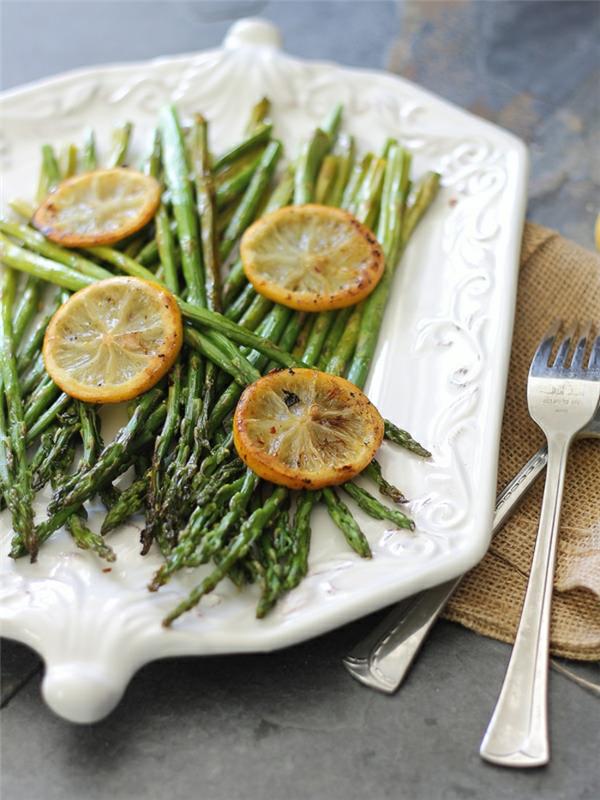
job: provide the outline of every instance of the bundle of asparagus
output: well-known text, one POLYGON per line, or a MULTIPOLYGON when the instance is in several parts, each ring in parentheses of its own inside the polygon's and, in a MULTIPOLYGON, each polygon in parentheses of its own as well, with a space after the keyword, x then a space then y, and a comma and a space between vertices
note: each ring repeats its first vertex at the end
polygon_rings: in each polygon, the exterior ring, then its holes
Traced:
MULTIPOLYGON (((20 200, 12 205, 25 222, 0 221, 1 298, 0 319, 0 495, 12 514, 14 533, 11 557, 36 556, 41 544, 64 525, 77 545, 111 561, 116 557, 104 537, 137 513, 145 514, 142 553, 157 545, 165 561, 149 585, 155 591, 180 569, 213 562, 214 570, 164 619, 167 626, 228 576, 237 586, 257 582, 262 590, 256 613, 262 618, 283 594, 297 585, 308 570, 312 509, 321 499, 351 548, 363 557, 371 557, 369 544, 339 492, 330 487, 317 492, 293 492, 260 480, 236 455, 231 434, 231 416, 244 387, 275 366, 310 366, 347 378, 362 389, 374 354, 396 265, 417 224, 436 196, 440 176, 429 172, 414 186, 410 178, 411 155, 395 141, 388 141, 382 156, 370 154, 357 161, 353 139, 340 133, 341 108, 337 108, 314 133, 295 162, 276 177, 283 146, 273 136, 267 99, 253 109, 244 141, 214 159, 208 149, 208 122, 198 114, 185 130, 174 107, 164 108, 143 170, 163 183, 163 198, 152 224, 115 247, 95 246, 82 252, 66 249, 50 241, 28 224, 34 210, 20 200), (119 272, 161 283, 176 295, 185 322, 185 344, 169 377, 131 403, 129 419, 110 444, 102 441, 96 408, 62 393, 46 373, 40 350, 49 315, 75 291, 119 272), (312 202, 344 207, 375 231, 385 253, 385 272, 375 291, 357 306, 309 315, 268 301, 247 282, 237 250, 240 237, 257 216, 284 206, 312 202), (49 481, 54 491, 47 518, 35 525, 32 507, 33 493, 49 481), (100 534, 88 529, 84 503, 98 494, 107 510, 100 534), (60 287, 46 314, 35 316, 47 283, 60 287), (133 465, 136 474, 130 485, 118 490, 113 483, 133 465), (17 270, 26 274, 16 304, 17 270), (74 464, 78 444, 83 454, 74 464)), ((406 498, 384 478, 380 465, 374 460, 362 475, 395 504, 393 508, 352 480, 339 487, 367 514, 406 529, 415 527, 399 506, 406 498)), ((71 144, 59 160, 50 146, 43 146, 38 201, 67 176, 97 167, 95 136, 89 132, 80 150, 71 144)), ((125 164, 132 128, 128 123, 115 131, 108 166, 125 164)), ((386 420, 386 438, 423 457, 429 453, 408 435, 386 420)))

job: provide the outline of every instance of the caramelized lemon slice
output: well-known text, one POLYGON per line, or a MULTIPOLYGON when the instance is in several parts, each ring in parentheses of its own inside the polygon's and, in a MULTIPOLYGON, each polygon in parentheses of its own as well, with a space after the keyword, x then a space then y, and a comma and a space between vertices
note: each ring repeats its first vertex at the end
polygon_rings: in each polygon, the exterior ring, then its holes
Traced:
POLYGON ((158 207, 160 199, 160 186, 155 179, 128 168, 115 168, 90 172, 62 181, 54 191, 49 194, 33 216, 33 223, 48 239, 68 247, 87 247, 112 244, 134 233, 151 221, 158 207))
POLYGON ((43 356, 47 372, 65 393, 82 400, 94 403, 114 403, 124 401, 141 394, 158 382, 174 363, 182 344, 182 319, 175 297, 159 285, 133 277, 116 277, 95 283, 77 292, 54 314, 44 335, 43 356))
POLYGON ((373 233, 348 212, 336 208, 312 204, 300 206, 289 206, 266 215, 250 226, 242 238, 241 253, 244 271, 248 279, 259 293, 276 302, 302 311, 318 311, 342 308, 359 302, 373 290, 383 274, 384 264, 383 252, 373 233))
POLYGON ((371 461, 383 438, 384 424, 380 414, 363 393, 347 380, 312 369, 286 369, 272 372, 247 387, 239 400, 235 413, 233 429, 235 446, 241 458, 253 471, 266 480, 295 489, 316 489, 345 482, 361 472, 371 461))

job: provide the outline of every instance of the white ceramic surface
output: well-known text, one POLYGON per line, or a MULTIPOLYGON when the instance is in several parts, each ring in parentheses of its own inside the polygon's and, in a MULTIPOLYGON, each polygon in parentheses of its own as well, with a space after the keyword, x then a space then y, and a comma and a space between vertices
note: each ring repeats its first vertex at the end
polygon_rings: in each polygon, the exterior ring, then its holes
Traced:
MULTIPOLYGON (((171 100, 185 113, 201 110, 211 121, 212 147, 219 151, 239 138, 250 107, 265 93, 273 102, 275 128, 290 155, 337 101, 345 105, 345 127, 356 136, 360 149, 381 147, 387 136, 398 136, 412 151, 417 174, 431 167, 443 173, 443 190, 410 244, 397 275, 367 392, 385 415, 406 428, 433 451, 433 458, 425 462, 386 444, 380 455, 386 473, 412 498, 410 509, 418 525, 415 533, 393 531, 357 512, 375 554, 371 561, 360 560, 349 549, 321 507, 314 516, 309 577, 263 621, 255 620, 256 589, 239 592, 226 582, 168 631, 159 625, 164 614, 199 579, 200 570, 181 576, 155 595, 144 589, 160 559, 154 551, 143 559, 138 553, 138 524, 109 537, 119 557, 111 571, 90 554, 76 549, 62 531, 43 546, 37 564, 8 560, 9 519, 1 516, 0 615, 3 635, 25 642, 41 654, 47 666, 42 690, 47 703, 61 716, 77 722, 93 722, 113 709, 133 673, 145 662, 165 656, 271 650, 307 639, 468 570, 487 549, 494 499, 498 445, 512 328, 520 238, 524 214, 527 162, 525 146, 510 134, 451 105, 404 80, 388 75, 293 59, 281 53, 278 30, 262 20, 242 20, 232 28, 222 49, 139 64, 94 68, 58 77, 6 93, 1 99, 0 170, 3 176, 2 198, 31 194, 35 185, 41 142, 59 145, 79 140, 88 125, 107 143, 112 125, 127 118, 136 124, 134 146, 142 153, 161 105, 171 100)), ((115 415, 104 416, 107 427, 115 429, 115 415)), ((36 510, 43 515, 46 497, 41 496, 36 510)), ((91 524, 97 523, 100 509, 92 509, 91 524)))

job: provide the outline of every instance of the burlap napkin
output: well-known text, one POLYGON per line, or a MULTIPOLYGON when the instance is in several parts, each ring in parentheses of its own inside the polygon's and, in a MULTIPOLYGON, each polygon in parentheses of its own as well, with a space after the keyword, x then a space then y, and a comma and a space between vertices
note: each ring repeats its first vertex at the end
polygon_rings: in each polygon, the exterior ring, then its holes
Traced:
MULTIPOLYGON (((544 436, 529 417, 526 399, 526 383, 530 361, 539 341, 553 318, 600 322, 600 257, 559 236, 556 232, 528 223, 523 237, 515 326, 500 451, 498 489, 502 488, 544 442, 544 436)), ((576 441, 571 450, 564 494, 552 614, 551 648, 554 654, 578 660, 600 660, 600 440, 576 441)), ((445 610, 446 617, 478 632, 506 642, 514 641, 527 581, 541 507, 543 483, 541 479, 506 526, 495 537, 485 558, 465 579, 445 610)))

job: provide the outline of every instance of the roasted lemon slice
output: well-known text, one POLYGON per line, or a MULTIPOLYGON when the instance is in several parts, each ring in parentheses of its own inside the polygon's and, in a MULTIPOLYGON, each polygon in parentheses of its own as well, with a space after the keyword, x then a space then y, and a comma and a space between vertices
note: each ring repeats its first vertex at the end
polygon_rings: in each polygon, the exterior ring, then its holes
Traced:
POLYGON ((134 233, 151 221, 158 207, 160 199, 160 186, 155 179, 128 168, 116 168, 89 172, 63 181, 54 191, 49 194, 33 216, 33 223, 47 238, 68 247, 87 247, 112 244, 134 233))
POLYGON ((115 403, 130 399, 149 389, 168 371, 176 359, 182 343, 182 319, 175 297, 159 285, 133 277, 115 277, 95 283, 75 293, 52 317, 44 338, 43 356, 47 372, 65 393, 82 400, 95 403, 115 403))
POLYGON ((246 388, 239 401, 235 412, 233 429, 235 446, 241 458, 253 471, 266 480, 295 489, 315 489, 345 482, 363 470, 371 461, 383 438, 384 424, 380 414, 363 393, 347 380, 312 369, 285 369, 271 372, 246 388))
POLYGON ((336 208, 312 204, 300 206, 289 206, 266 215, 250 226, 241 240, 241 256, 246 276, 260 294, 280 304, 303 311, 318 311, 342 308, 359 302, 375 288, 383 273, 384 261, 382 249, 371 231, 348 212, 336 208))

